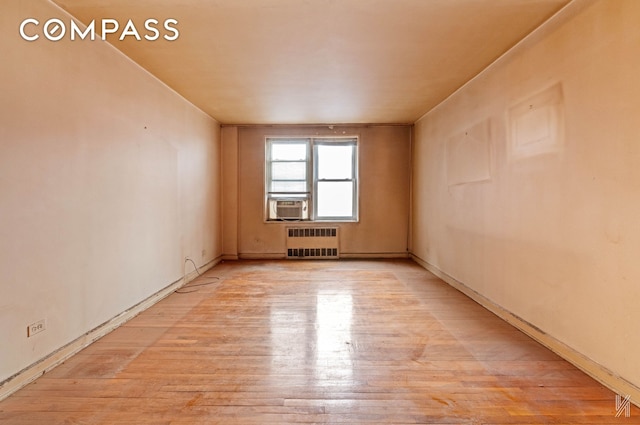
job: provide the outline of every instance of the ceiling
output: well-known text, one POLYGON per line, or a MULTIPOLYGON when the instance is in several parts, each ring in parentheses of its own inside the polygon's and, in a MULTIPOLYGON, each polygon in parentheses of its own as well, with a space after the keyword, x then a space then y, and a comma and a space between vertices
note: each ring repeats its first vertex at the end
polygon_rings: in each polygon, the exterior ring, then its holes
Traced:
POLYGON ((106 39, 177 92, 223 124, 277 124, 412 123, 443 100, 567 4, 571 0, 135 0, 53 0, 57 4, 84 23, 110 18, 117 19, 123 27, 131 18, 141 35, 148 34, 144 26, 145 19, 177 19, 178 40, 137 41, 132 35, 119 42, 119 32, 106 39))

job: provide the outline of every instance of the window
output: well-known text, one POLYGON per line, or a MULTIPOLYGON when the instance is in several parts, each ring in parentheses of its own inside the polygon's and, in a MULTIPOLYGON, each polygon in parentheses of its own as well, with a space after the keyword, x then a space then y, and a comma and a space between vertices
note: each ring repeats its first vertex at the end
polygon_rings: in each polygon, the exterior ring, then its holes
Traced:
POLYGON ((357 138, 268 138, 266 142, 266 215, 268 220, 311 220, 334 221, 357 221, 357 138))

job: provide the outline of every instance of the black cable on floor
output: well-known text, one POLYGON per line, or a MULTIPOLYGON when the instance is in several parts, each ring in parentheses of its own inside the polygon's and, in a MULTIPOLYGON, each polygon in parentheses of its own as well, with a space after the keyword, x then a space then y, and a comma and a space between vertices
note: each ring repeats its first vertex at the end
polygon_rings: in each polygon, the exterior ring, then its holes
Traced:
MULTIPOLYGON (((195 289, 187 291, 183 290, 186 288, 195 288, 203 286, 207 286, 218 282, 220 277, 211 276, 213 277, 207 277, 216 281, 208 282, 198 283, 190 285, 188 284, 179 289, 173 292, 181 294, 186 294, 196 292, 200 289, 195 289)), ((188 261, 192 263, 197 274, 201 277, 203 276, 199 271, 197 265, 191 258, 187 257, 185 259, 185 263, 188 261)), ((186 278, 186 273, 185 275, 183 278, 186 278)))

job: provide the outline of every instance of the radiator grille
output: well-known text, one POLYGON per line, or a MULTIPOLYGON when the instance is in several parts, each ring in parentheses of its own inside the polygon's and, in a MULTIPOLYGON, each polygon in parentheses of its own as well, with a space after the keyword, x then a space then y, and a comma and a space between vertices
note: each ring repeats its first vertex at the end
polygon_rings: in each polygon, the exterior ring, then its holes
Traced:
POLYGON ((323 259, 334 259, 339 258, 338 227, 295 227, 286 229, 287 249, 286 254, 287 258, 296 259, 294 258, 323 259))
POLYGON ((337 248, 289 248, 287 256, 290 257, 333 257, 337 258, 338 256, 337 248))
POLYGON ((288 238, 295 237, 337 237, 337 228, 288 228, 288 238))

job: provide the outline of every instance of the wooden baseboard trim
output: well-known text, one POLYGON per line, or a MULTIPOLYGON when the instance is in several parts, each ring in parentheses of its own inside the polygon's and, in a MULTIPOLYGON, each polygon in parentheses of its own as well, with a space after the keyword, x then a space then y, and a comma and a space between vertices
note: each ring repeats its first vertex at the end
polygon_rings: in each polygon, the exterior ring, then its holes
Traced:
POLYGON ((388 259, 409 258, 409 254, 405 252, 398 253, 340 253, 340 258, 349 259, 388 259))
MULTIPOLYGON (((163 299, 181 287, 198 277, 198 273, 194 270, 188 274, 130 308, 64 346, 60 348, 0 383, 0 401, 6 398, 54 368, 94 342, 114 330, 163 299)), ((219 257, 198 268, 200 273, 204 273, 219 263, 223 259, 219 257)))
MULTIPOLYGON (((405 258, 410 258, 409 254, 405 252, 400 253, 339 253, 339 258, 346 259, 382 259, 405 258)), ((259 260, 276 260, 287 259, 286 253, 266 253, 262 254, 258 253, 243 253, 234 259, 259 260)), ((317 259, 313 257, 307 257, 302 259, 312 260, 317 259)))
POLYGON ((411 254, 411 258, 418 264, 499 317, 504 320, 575 366, 617 394, 625 396, 629 395, 632 403, 640 407, 640 387, 639 387, 616 374, 609 369, 591 359, 559 340, 549 335, 542 330, 492 301, 423 259, 411 254))
POLYGON ((245 260, 279 260, 286 259, 286 253, 240 253, 238 255, 238 259, 245 260))

